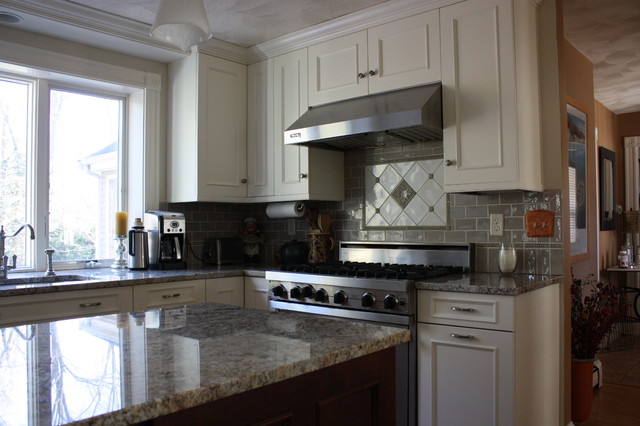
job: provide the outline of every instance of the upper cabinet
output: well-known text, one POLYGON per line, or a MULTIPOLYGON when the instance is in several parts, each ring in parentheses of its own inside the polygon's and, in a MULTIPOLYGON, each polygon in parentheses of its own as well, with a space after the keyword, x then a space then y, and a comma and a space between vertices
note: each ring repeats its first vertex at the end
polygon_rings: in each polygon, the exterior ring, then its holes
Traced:
POLYGON ((440 80, 440 44, 439 13, 435 10, 338 38, 309 47, 308 57, 309 71, 309 105, 313 106, 369 94, 424 84, 440 80))
POLYGON ((308 109, 307 86, 307 49, 302 49, 274 58, 274 72, 273 87, 274 93, 273 114, 274 124, 273 129, 274 153, 275 193, 278 200, 292 199, 303 200, 344 200, 344 158, 342 152, 288 145, 284 145, 284 131, 308 109))
POLYGON ((247 117, 247 197, 266 197, 274 195, 274 171, 273 162, 274 154, 273 131, 273 59, 256 63, 248 66, 248 75, 247 88, 248 94, 247 117))
POLYGON ((170 89, 169 93, 170 113, 168 162, 169 166, 168 197, 170 202, 211 201, 245 201, 247 193, 246 113, 247 109, 247 73, 246 66, 200 53, 194 53, 169 65, 170 89))
POLYGON ((497 190, 542 190, 538 63, 537 26, 537 8, 532 0, 474 0, 459 3, 440 9, 442 66, 444 143, 445 168, 444 172, 445 192, 455 192, 497 190))

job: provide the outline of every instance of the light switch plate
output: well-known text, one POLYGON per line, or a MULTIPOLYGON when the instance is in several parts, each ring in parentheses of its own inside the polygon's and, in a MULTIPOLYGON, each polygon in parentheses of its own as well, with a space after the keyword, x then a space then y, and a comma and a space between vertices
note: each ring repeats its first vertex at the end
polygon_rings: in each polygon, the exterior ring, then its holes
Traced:
POLYGON ((504 214, 490 214, 490 236, 504 236, 504 214))

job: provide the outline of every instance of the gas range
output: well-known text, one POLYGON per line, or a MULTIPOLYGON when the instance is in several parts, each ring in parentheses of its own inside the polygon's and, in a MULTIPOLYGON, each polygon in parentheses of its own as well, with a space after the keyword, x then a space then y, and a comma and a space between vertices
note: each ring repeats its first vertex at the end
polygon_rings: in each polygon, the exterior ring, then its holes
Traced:
MULTIPOLYGON (((327 307, 406 315, 413 315, 415 311, 415 299, 414 282, 439 276, 462 273, 469 270, 472 265, 471 244, 407 244, 352 242, 341 242, 339 246, 339 261, 334 263, 287 265, 283 266, 280 271, 266 271, 266 277, 270 282, 270 301, 299 304, 318 307, 327 307)), ((271 303, 272 307, 281 307, 282 303, 271 303)), ((295 310, 304 311, 304 307, 296 306, 295 310)))

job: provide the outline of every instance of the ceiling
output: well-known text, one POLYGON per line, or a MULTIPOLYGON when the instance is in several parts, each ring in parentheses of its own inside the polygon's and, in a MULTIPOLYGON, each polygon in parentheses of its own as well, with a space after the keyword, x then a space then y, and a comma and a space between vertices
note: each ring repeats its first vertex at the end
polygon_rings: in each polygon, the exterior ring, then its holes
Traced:
POLYGON ((617 114, 640 111, 640 0, 563 0, 564 30, 565 38, 594 64, 594 84, 595 98, 613 112, 617 114))
MULTIPOLYGON (((563 2, 565 38, 594 63, 595 98, 616 114, 640 111, 640 0, 561 0, 563 2)), ((18 28, 71 40, 81 40, 85 43, 105 48, 114 48, 113 38, 105 43, 105 36, 118 36, 118 49, 126 53, 168 62, 176 59, 176 52, 169 52, 166 46, 155 42, 147 36, 161 0, 0 0, 0 10, 14 11, 26 17, 18 28), (146 49, 140 49, 142 43, 146 49)), ((339 17, 384 3, 402 5, 406 0, 203 0, 215 39, 245 47, 251 47, 339 17)))

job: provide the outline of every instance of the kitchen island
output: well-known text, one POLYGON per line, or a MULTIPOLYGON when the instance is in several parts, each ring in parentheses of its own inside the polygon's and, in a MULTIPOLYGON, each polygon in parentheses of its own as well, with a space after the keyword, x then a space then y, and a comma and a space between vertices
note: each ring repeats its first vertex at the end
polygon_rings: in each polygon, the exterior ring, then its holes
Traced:
POLYGON ((226 425, 265 420, 283 422, 310 415, 317 424, 327 424, 352 412, 373 416, 385 425, 385 419, 393 419, 394 399, 394 346, 410 341, 408 330, 288 313, 274 313, 219 304, 208 303, 154 310, 75 319, 0 329, 4 345, 0 369, 0 424, 136 424, 174 424, 178 420, 190 423, 204 419, 226 425))

